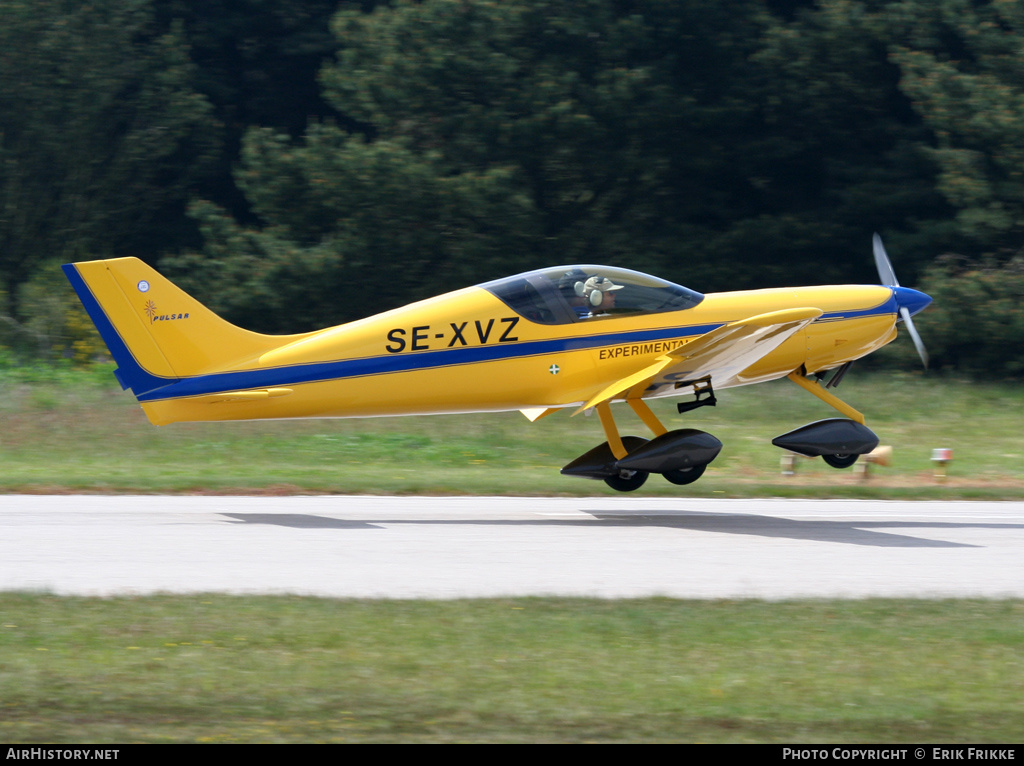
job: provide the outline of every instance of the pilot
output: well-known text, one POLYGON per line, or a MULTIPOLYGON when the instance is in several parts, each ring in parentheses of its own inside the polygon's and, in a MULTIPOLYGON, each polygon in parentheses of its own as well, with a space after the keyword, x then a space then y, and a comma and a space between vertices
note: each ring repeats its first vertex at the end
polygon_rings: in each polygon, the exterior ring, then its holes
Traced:
POLYGON ((588 312, 585 316, 590 317, 608 314, 615 306, 615 291, 622 289, 623 285, 616 284, 606 277, 596 275, 588 277, 585 282, 577 282, 574 286, 575 294, 583 299, 588 312))

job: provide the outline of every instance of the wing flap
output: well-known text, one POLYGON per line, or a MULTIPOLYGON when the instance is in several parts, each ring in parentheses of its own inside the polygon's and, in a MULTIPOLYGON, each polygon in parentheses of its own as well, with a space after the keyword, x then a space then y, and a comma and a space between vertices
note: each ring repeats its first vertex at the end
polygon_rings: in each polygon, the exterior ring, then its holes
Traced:
POLYGON ((649 387, 670 374, 677 380, 695 380, 707 377, 722 379, 738 374, 771 352, 823 313, 820 309, 808 307, 766 313, 723 325, 661 356, 653 363, 613 383, 598 393, 576 411, 579 412, 616 398, 638 398, 649 387))

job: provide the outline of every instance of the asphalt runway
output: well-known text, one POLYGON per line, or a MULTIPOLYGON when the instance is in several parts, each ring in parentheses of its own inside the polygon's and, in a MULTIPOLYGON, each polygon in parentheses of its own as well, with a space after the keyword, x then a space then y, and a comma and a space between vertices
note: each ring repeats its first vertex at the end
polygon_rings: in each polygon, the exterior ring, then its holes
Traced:
POLYGON ((32 590, 63 594, 106 595, 163 592, 291 593, 338 597, 439 598, 551 595, 607 597, 667 596, 689 598, 752 597, 775 599, 798 597, 1024 597, 1024 503, 771 500, 618 497, 584 498, 371 497, 19 496, 0 497, 0 590, 32 590))

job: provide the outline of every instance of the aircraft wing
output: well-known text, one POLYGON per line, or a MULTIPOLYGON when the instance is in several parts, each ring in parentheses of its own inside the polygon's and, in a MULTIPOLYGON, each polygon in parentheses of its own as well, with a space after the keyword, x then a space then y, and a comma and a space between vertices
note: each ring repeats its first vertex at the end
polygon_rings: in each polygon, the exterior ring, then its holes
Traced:
POLYGON ((584 404, 577 412, 587 409, 616 398, 639 398, 649 388, 676 381, 693 381, 709 377, 714 381, 723 381, 738 374, 772 351, 823 313, 820 309, 808 307, 784 310, 762 314, 721 326, 678 347, 660 357, 653 363, 609 385, 584 404))

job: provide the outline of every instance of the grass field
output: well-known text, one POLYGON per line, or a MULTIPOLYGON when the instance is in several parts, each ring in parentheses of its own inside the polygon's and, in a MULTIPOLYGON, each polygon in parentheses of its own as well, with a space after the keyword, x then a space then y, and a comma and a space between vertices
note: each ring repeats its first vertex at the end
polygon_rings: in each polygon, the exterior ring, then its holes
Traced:
POLYGON ((237 598, 214 595, 125 599, 61 599, 44 595, 0 594, 0 742, 696 742, 863 743, 1020 742, 1024 737, 1024 700, 1019 687, 1024 657, 1024 604, 1010 601, 689 602, 664 599, 615 601, 559 599, 363 602, 291 597, 237 598))
MULTIPOLYGON (((252 742, 761 742, 802 743, 1019 742, 1024 740, 1024 601, 732 601, 523 599, 448 601, 353 601, 291 597, 165 596, 102 599, 62 598, 43 593, 0 593, 0 741, 11 743, 252 742)), ((530 425, 519 413, 379 420, 149 425, 131 398, 112 384, 109 367, 88 371, 21 367, 0 377, 0 492, 291 493, 616 494, 602 483, 559 476, 558 468, 603 439, 596 419, 559 414, 530 425)), ((679 418, 668 401, 657 408, 667 422, 709 430, 726 446, 700 483, 681 488, 653 478, 639 491, 646 495, 858 497, 1019 499, 1024 496, 1024 393, 1019 386, 878 373, 849 377, 841 392, 894 451, 893 466, 872 468, 868 479, 801 459, 795 476, 783 478, 773 436, 833 412, 788 382, 720 393, 719 405, 679 418), (937 446, 955 450, 947 481, 936 481, 929 456, 937 446)))
MULTIPOLYGON (((560 413, 531 424, 519 413, 347 420, 150 425, 130 395, 119 390, 107 367, 84 372, 41 368, 11 372, 0 381, 0 492, 144 492, 527 494, 616 494, 600 482, 560 476, 558 469, 604 439, 597 419, 560 413)), ((850 374, 839 393, 868 416, 868 423, 894 451, 891 467, 873 466, 866 481, 852 470, 835 471, 818 460, 799 459, 795 477, 781 476, 781 451, 769 444, 773 437, 808 422, 837 414, 788 381, 720 392, 718 405, 678 416, 671 401, 655 402, 657 412, 670 427, 693 427, 711 432, 724 442, 723 452, 698 483, 681 488, 653 476, 639 492, 646 495, 735 496, 747 495, 1013 499, 1024 496, 1024 387, 1012 384, 973 384, 913 374, 850 374), (954 449, 948 480, 936 482, 930 452, 938 447, 954 449)), ((628 409, 615 407, 622 432, 650 436, 628 409)))

